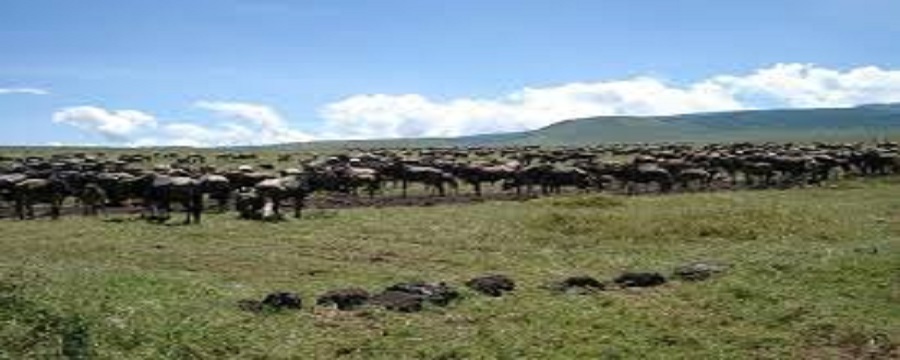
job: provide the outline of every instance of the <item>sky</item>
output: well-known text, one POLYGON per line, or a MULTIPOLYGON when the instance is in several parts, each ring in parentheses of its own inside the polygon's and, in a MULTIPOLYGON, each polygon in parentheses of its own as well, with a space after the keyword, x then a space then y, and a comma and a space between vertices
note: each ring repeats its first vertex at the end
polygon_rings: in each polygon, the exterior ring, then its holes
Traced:
POLYGON ((553 0, 183 0, 3 0, 0 4, 0 145, 223 146, 319 140, 463 135, 539 128, 565 119, 604 115, 658 115, 725 110, 851 106, 869 103, 900 102, 900 1, 890 0, 553 0))

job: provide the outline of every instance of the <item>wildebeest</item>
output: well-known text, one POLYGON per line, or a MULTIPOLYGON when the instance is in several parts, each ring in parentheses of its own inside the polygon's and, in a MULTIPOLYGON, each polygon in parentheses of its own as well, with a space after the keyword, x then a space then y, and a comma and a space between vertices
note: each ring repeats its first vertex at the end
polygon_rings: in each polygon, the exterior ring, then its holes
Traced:
POLYGON ((229 182, 232 189, 237 190, 251 188, 260 182, 264 180, 275 178, 274 174, 266 172, 255 172, 252 167, 244 165, 238 171, 228 172, 223 175, 229 182))
POLYGON ((452 171, 458 178, 471 185, 476 196, 482 196, 482 184, 486 183, 493 184, 499 181, 512 179, 519 168, 519 164, 515 162, 509 162, 504 164, 496 165, 467 164, 453 167, 452 171))
POLYGON ((235 196, 235 210, 239 213, 239 218, 247 220, 263 220, 263 214, 262 212, 265 205, 265 200, 256 190, 251 188, 252 189, 244 189, 237 192, 235 196))
POLYGON ((674 180, 670 172, 656 164, 648 163, 643 164, 631 164, 621 167, 614 171, 614 176, 625 184, 626 188, 626 192, 630 195, 636 193, 638 185, 645 185, 653 183, 657 184, 661 192, 666 193, 672 191, 674 180))
POLYGON ((716 173, 712 170, 708 170, 697 167, 690 168, 680 171, 676 176, 677 180, 682 190, 688 190, 693 189, 693 190, 710 188, 716 173))
POLYGON ((108 200, 106 192, 103 188, 96 183, 92 182, 87 184, 81 189, 79 190, 77 195, 78 199, 81 203, 83 216, 95 216, 102 212, 105 212, 106 204, 108 200))
POLYGON ((523 186, 526 188, 526 193, 531 194, 533 186, 538 186, 542 194, 547 195, 553 193, 560 193, 564 186, 570 186, 585 190, 592 186, 592 175, 586 171, 577 167, 565 166, 556 166, 547 164, 529 166, 515 172, 511 178, 507 180, 503 187, 507 189, 515 188, 517 193, 520 193, 523 186))
POLYGON ((128 173, 120 172, 103 172, 95 175, 93 180, 96 185, 103 189, 106 195, 107 201, 107 205, 115 207, 123 206, 125 202, 131 199, 139 198, 143 196, 143 189, 139 189, 135 186, 136 176, 128 173))
POLYGON ((14 193, 16 184, 25 180, 29 177, 25 174, 21 173, 10 173, 8 174, 0 174, 0 200, 11 204, 15 202, 14 193))
POLYGON ((35 218, 33 205, 42 202, 50 204, 50 214, 53 219, 57 219, 60 215, 61 209, 66 196, 69 192, 68 186, 62 179, 52 176, 49 178, 34 178, 24 180, 15 184, 13 188, 13 195, 17 217, 23 220, 27 218, 35 218))
POLYGON ((201 192, 217 202, 218 211, 222 212, 227 211, 228 206, 228 202, 231 196, 232 190, 231 183, 225 176, 216 174, 206 174, 197 179, 197 181, 201 192))
POLYGON ((349 187, 351 193, 355 195, 358 193, 358 189, 363 188, 367 193, 369 197, 374 197, 375 193, 381 190, 381 185, 382 181, 380 173, 376 169, 351 166, 343 168, 343 179, 348 182, 347 186, 349 187))
MULTIPOLYGON (((822 183, 835 175, 870 176, 893 174, 900 171, 899 145, 891 143, 809 144, 743 143, 703 144, 612 144, 593 146, 548 148, 535 146, 481 147, 455 147, 350 149, 346 151, 321 155, 313 153, 294 156, 303 171, 305 194, 321 191, 328 195, 339 192, 342 197, 359 196, 361 192, 373 197, 378 193, 389 197, 390 189, 381 189, 384 183, 402 184, 405 197, 409 183, 419 183, 434 194, 446 196, 458 180, 470 185, 475 195, 483 195, 483 185, 502 182, 504 191, 540 189, 543 194, 557 193, 567 188, 600 191, 619 191, 617 184, 627 193, 672 191, 677 184, 679 190, 701 190, 726 185, 713 179, 731 179, 731 188, 748 187, 769 188, 775 186, 788 187, 822 183), (616 160, 605 158, 610 155, 622 158, 616 160)), ((210 165, 202 165, 202 153, 189 154, 166 151, 152 156, 133 154, 119 156, 81 153, 59 153, 37 156, 0 155, 0 201, 15 203, 18 192, 25 217, 29 217, 31 204, 47 202, 52 210, 57 199, 42 190, 49 182, 58 185, 58 199, 76 198, 89 214, 102 209, 95 201, 105 193, 109 207, 133 206, 141 203, 159 214, 168 213, 168 202, 180 203, 181 184, 153 185, 155 180, 182 182, 198 188, 222 210, 237 191, 255 190, 257 196, 279 193, 286 175, 278 176, 275 171, 256 171, 247 162, 235 171, 219 173, 210 165), (173 172, 169 166, 154 169, 157 176, 148 176, 147 162, 161 159, 179 169, 173 172), (29 185, 18 190, 17 185, 27 180, 29 185)), ((243 152, 222 154, 217 160, 253 160, 257 155, 243 152)), ((261 157, 252 166, 275 163, 275 155, 261 157)), ((195 208, 190 201, 184 208, 190 212, 195 208)))
POLYGON ((273 179, 268 179, 256 184, 255 189, 265 201, 265 207, 271 210, 272 214, 264 214, 265 217, 273 216, 280 217, 280 208, 282 201, 289 199, 293 201, 294 215, 295 218, 301 218, 306 198, 310 195, 311 191, 308 177, 304 174, 297 172, 289 172, 284 176, 273 179))
POLYGON ((163 174, 151 174, 146 176, 145 184, 144 205, 150 220, 164 222, 170 217, 171 206, 173 202, 179 203, 186 215, 185 224, 195 223, 200 224, 203 210, 203 193, 198 181, 189 177, 163 174))
POLYGON ((446 196, 446 191, 448 186, 454 189, 458 188, 458 183, 453 175, 435 167, 405 164, 401 162, 397 162, 394 166, 390 167, 389 170, 393 177, 400 180, 402 185, 402 195, 406 197, 409 182, 418 182, 423 184, 427 188, 437 192, 440 197, 446 196))

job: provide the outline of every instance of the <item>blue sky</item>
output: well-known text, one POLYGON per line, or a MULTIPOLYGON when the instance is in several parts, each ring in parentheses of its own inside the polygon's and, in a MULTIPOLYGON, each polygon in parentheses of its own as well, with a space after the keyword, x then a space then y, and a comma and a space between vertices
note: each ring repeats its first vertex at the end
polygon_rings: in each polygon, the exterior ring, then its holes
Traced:
POLYGON ((170 144, 209 145, 318 139, 456 135, 489 131, 506 131, 541 126, 570 117, 611 114, 653 114, 764 107, 848 106, 865 102, 900 101, 900 2, 889 0, 626 1, 582 0, 537 1, 509 0, 401 1, 191 0, 166 2, 143 0, 3 0, 0 7, 0 144, 101 144, 134 145, 170 144))

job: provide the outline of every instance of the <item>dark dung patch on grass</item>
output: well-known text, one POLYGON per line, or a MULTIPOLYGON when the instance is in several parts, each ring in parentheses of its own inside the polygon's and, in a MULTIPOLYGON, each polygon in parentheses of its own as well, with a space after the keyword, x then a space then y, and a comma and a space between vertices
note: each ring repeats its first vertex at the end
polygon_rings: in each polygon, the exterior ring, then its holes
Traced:
POLYGON ((494 297, 499 297, 508 292, 515 290, 516 286, 514 281, 506 275, 493 274, 495 275, 487 275, 474 278, 466 282, 466 286, 482 294, 494 297))
POLYGON ((371 299, 371 303, 377 305, 382 306, 388 310, 408 313, 422 311, 424 299, 420 296, 406 292, 400 291, 386 291, 376 295, 371 299))
POLYGON ((387 288, 386 291, 396 291, 410 294, 421 297, 424 300, 438 306, 446 306, 451 302, 460 298, 460 293, 455 289, 443 282, 434 283, 420 282, 414 282, 398 283, 387 288))
POLYGON ((300 310, 302 307, 302 299, 298 294, 290 292, 274 292, 266 295, 262 301, 250 300, 241 300, 237 303, 239 308, 246 311, 257 312, 271 311, 294 310, 300 310))
POLYGON ((371 296, 368 291, 360 288, 346 288, 344 289, 338 289, 329 291, 317 298, 317 305, 322 306, 333 306, 340 310, 352 310, 360 307, 366 304, 369 300, 371 296))
POLYGON ((598 292, 606 289, 606 284, 592 277, 584 275, 572 276, 549 284, 547 287, 552 291, 560 293, 587 294, 598 292))
POLYGON ((717 274, 725 272, 727 267, 724 265, 708 262, 694 262, 677 267, 673 272, 673 276, 678 279, 686 281, 701 281, 706 280, 717 274))
POLYGON ((665 284, 667 280, 664 276, 659 273, 653 272, 627 272, 620 275, 614 279, 615 283, 623 287, 653 287, 665 284))

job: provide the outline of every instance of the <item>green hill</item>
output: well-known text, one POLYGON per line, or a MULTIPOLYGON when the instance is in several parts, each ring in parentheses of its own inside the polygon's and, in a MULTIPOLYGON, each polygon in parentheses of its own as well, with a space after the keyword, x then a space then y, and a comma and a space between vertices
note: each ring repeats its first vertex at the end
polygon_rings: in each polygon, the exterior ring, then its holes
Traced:
POLYGON ((477 135, 452 138, 420 138, 320 141, 262 146, 231 147, 226 150, 323 151, 335 151, 348 148, 451 147, 526 145, 555 146, 577 146, 610 143, 708 142, 763 141, 869 141, 891 139, 900 139, 900 103, 866 105, 849 108, 740 111, 690 114, 667 116, 606 116, 567 120, 531 131, 477 135))
POLYGON ((696 114, 656 117, 598 117, 564 121, 544 128, 529 132, 527 136, 518 140, 524 143, 556 145, 567 144, 571 145, 618 142, 666 142, 687 141, 700 142, 723 141, 802 141, 840 139, 854 139, 867 140, 900 133, 900 106, 864 106, 855 108, 747 111, 696 114))
POLYGON ((299 149, 393 147, 462 146, 537 145, 551 146, 600 144, 604 143, 667 142, 768 141, 825 141, 880 140, 890 136, 900 135, 900 104, 879 104, 847 108, 743 111, 643 117, 629 116, 595 117, 563 121, 537 130, 512 133, 489 134, 451 138, 398 139, 319 142, 279 145, 278 148, 299 149))

